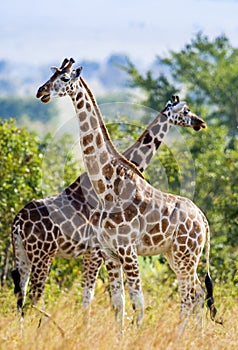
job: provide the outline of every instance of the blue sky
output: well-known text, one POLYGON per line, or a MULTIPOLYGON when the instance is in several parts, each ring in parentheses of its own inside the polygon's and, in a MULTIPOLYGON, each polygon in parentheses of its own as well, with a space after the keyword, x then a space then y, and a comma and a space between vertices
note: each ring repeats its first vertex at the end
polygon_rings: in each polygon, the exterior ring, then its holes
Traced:
POLYGON ((77 59, 93 59, 102 60, 112 53, 126 53, 133 59, 144 63, 152 62, 156 55, 165 55, 171 49, 179 50, 192 39, 195 33, 201 30, 211 38, 213 38, 222 33, 226 34, 234 46, 238 47, 238 0, 172 0, 168 1, 156 0, 121 0, 116 2, 112 0, 72 0, 68 1, 44 0, 39 1, 25 0, 13 0, 9 1, 2 1, 0 7, 1 18, 0 25, 0 59, 40 64, 49 63, 59 63, 64 56, 71 56, 77 59))

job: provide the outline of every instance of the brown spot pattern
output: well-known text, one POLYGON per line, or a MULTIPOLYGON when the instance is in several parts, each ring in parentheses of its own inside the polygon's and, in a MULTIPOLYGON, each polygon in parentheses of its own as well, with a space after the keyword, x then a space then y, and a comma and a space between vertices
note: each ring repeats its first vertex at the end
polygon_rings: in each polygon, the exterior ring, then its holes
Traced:
POLYGON ((102 147, 101 146, 103 143, 103 138, 99 132, 96 136, 96 144, 98 147, 102 147))
POLYGON ((111 194, 107 194, 105 197, 105 201, 112 202, 113 200, 113 196, 111 194))
POLYGON ((83 141, 82 141, 84 146, 86 146, 91 143, 92 143, 93 139, 93 134, 89 134, 89 135, 83 137, 83 141))
POLYGON ((106 151, 103 151, 100 155, 100 161, 102 165, 106 162, 108 161, 108 155, 106 151))
POLYGON ((81 99, 77 105, 77 109, 79 109, 79 110, 83 108, 84 104, 84 100, 82 98, 82 101, 81 99))
POLYGON ((83 132, 87 132, 89 130, 89 126, 88 122, 86 122, 81 125, 81 129, 83 132))
POLYGON ((150 236, 146 234, 142 237, 142 240, 143 244, 147 246, 151 246, 152 244, 151 243, 150 236))
POLYGON ((111 164, 109 163, 110 164, 106 164, 102 169, 102 173, 104 177, 108 180, 110 180, 112 178, 114 171, 114 170, 111 164))
POLYGON ((91 111, 91 107, 90 103, 87 102, 86 104, 86 108, 89 113, 91 111))
POLYGON ((122 222, 123 222, 122 212, 121 214, 121 212, 117 212, 115 213, 111 213, 109 214, 109 218, 117 224, 118 224, 122 222))
POLYGON ((93 129, 97 127, 98 125, 97 119, 95 117, 91 116, 90 118, 90 122, 91 126, 93 129))
POLYGON ((126 209, 124 214, 125 216, 126 221, 131 221, 137 214, 137 208, 132 204, 130 204, 126 209))
POLYGON ((160 223, 156 223, 150 231, 151 235, 152 234, 160 232, 160 223))
POLYGON ((167 229, 169 225, 169 223, 167 219, 162 219, 161 224, 162 228, 162 232, 166 232, 167 229))
POLYGON ((94 146, 90 146, 84 149, 84 153, 88 155, 91 154, 93 154, 95 150, 94 151, 94 146))
POLYGON ((102 180, 100 178, 97 182, 97 188, 99 193, 103 193, 105 190, 105 186, 102 180))

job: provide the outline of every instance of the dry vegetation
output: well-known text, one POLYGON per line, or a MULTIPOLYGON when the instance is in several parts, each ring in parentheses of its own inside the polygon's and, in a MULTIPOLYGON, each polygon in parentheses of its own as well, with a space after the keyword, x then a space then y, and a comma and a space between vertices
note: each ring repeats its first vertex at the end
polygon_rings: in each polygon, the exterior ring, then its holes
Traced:
POLYGON ((34 309, 30 310, 24 320, 24 330, 21 337, 15 310, 15 298, 12 291, 6 291, 1 294, 0 339, 0 349, 8 350, 28 350, 39 350, 43 349, 52 350, 78 349, 82 350, 95 349, 121 349, 146 349, 150 350, 155 349, 202 349, 225 350, 237 349, 238 343, 238 309, 237 300, 230 296, 229 288, 216 292, 217 304, 219 308, 219 313, 224 319, 224 326, 216 325, 204 316, 205 320, 203 330, 197 330, 193 325, 188 328, 182 337, 176 336, 176 327, 178 319, 179 307, 177 292, 170 289, 168 294, 168 286, 151 286, 145 290, 145 317, 142 329, 138 329, 131 324, 133 314, 128 301, 126 306, 127 312, 125 331, 123 336, 119 336, 114 320, 113 313, 110 308, 110 301, 104 286, 100 285, 97 289, 95 299, 92 306, 90 326, 87 326, 86 318, 82 310, 77 286, 73 287, 70 291, 63 293, 58 297, 51 295, 47 297, 46 310, 51 314, 51 318, 44 317, 41 326, 37 328, 41 313, 34 309))

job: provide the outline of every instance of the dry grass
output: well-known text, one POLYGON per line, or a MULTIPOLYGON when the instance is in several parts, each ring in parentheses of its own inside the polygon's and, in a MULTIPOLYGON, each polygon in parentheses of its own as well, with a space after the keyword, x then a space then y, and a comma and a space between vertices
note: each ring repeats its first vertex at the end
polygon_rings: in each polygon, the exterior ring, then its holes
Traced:
POLYGON ((225 350, 238 349, 238 304, 224 296, 220 300, 219 312, 224 316, 224 326, 217 325, 205 318, 205 323, 202 331, 190 326, 181 338, 176 335, 176 329, 179 311, 178 299, 165 296, 167 291, 161 287, 159 291, 160 298, 156 296, 154 291, 145 291, 146 308, 143 328, 139 329, 131 325, 132 312, 130 305, 126 305, 128 312, 124 333, 121 337, 115 324, 113 312, 111 311, 109 298, 104 292, 104 288, 98 289, 92 308, 90 326, 88 326, 80 304, 78 298, 76 289, 62 295, 56 301, 47 304, 47 311, 51 313, 51 318, 44 317, 40 328, 37 327, 41 313, 33 309, 25 316, 23 333, 20 337, 19 324, 15 315, 15 299, 12 293, 6 292, 1 294, 2 310, 0 318, 0 349, 8 350, 28 350, 39 350, 43 349, 52 350, 78 349, 82 350, 97 349, 103 350, 126 349, 150 350, 155 349, 202 349, 225 350), (63 336, 58 326, 63 330, 63 336))

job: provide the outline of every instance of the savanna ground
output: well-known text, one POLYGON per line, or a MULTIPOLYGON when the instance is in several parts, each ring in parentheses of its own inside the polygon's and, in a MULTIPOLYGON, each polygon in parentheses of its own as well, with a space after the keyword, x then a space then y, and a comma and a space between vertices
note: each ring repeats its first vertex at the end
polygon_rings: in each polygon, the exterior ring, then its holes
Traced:
POLYGON ((176 282, 172 283, 168 281, 157 283, 155 278, 150 278, 150 274, 143 270, 143 285, 145 300, 145 312, 144 323, 141 329, 137 329, 132 323, 133 313, 126 291, 126 307, 125 332, 121 337, 114 321, 114 315, 110 305, 110 298, 107 288, 107 284, 98 280, 96 292, 91 311, 90 325, 87 324, 86 317, 81 304, 82 298, 81 278, 68 290, 54 289, 49 283, 46 289, 46 296, 45 311, 50 314, 50 319, 44 316, 40 328, 38 324, 42 314, 37 309, 30 309, 24 318, 24 329, 21 336, 18 319, 16 315, 16 300, 11 289, 3 290, 0 295, 1 301, 0 332, 0 349, 8 350, 25 350, 29 349, 38 350, 45 349, 49 350, 78 349, 82 350, 87 349, 111 349, 149 349, 202 349, 225 350, 238 349, 238 298, 228 285, 215 285, 215 291, 216 305, 218 309, 219 317, 223 316, 224 326, 212 323, 204 307, 204 326, 202 330, 196 328, 194 324, 189 325, 182 336, 176 335, 176 328, 178 323, 179 307, 179 300, 176 282))

